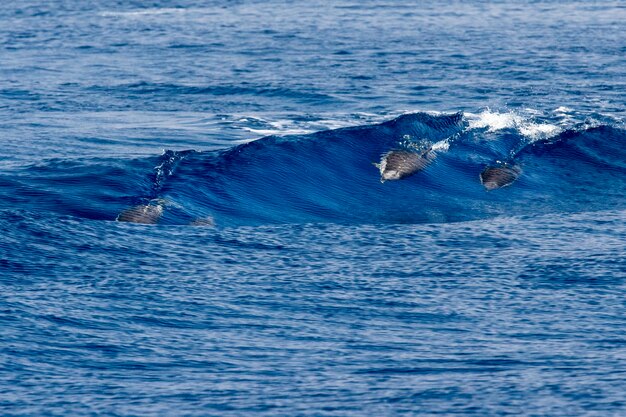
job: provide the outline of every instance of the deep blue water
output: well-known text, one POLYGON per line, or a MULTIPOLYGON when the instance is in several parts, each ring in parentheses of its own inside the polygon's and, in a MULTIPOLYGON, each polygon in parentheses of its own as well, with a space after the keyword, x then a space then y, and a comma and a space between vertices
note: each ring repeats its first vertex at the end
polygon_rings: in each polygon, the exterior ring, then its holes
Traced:
POLYGON ((489 415, 620 416, 626 413, 626 4, 622 1, 487 1, 410 3, 398 1, 135 1, 23 0, 0 5, 0 415, 191 415, 240 416, 489 415), (403 180, 382 182, 378 167, 389 151, 429 151, 430 164, 403 180), (486 167, 515 167, 520 176, 506 187, 487 191, 479 179, 486 167), (151 214, 149 225, 120 221, 137 212, 151 214))

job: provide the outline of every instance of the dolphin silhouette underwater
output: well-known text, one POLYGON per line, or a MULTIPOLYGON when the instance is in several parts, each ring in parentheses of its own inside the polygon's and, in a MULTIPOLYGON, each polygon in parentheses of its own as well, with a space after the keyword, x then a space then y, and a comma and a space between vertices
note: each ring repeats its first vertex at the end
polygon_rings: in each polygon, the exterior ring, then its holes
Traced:
POLYGON ((373 163, 379 169, 381 177, 380 180, 383 183, 389 180, 398 180, 406 178, 425 168, 434 160, 437 155, 429 148, 420 152, 416 152, 405 150, 392 150, 382 155, 380 163, 373 163))
MULTIPOLYGON (((435 158, 436 155, 431 148, 419 152, 415 152, 406 150, 392 150, 382 155, 380 163, 373 163, 379 169, 381 176, 381 182, 404 179, 427 167, 435 158)), ((522 172, 521 168, 516 164, 504 162, 493 166, 487 166, 479 175, 480 181, 487 191, 490 191, 508 186, 517 180, 522 172)))
MULTIPOLYGON (((169 204, 166 200, 158 199, 156 205, 154 202, 147 204, 142 204, 130 207, 124 210, 116 217, 116 221, 123 222, 150 225, 158 224, 164 213, 164 206, 169 204)), ((193 226, 215 227, 215 219, 211 216, 197 217, 186 225, 193 226)))
POLYGON ((487 191, 490 191, 508 186, 515 182, 522 172, 521 168, 517 165, 508 163, 503 163, 499 165, 486 167, 480 174, 480 179, 481 183, 487 191))
POLYGON ((116 221, 143 224, 156 224, 162 215, 163 213, 163 206, 160 204, 155 205, 151 204, 139 205, 131 207, 123 211, 117 216, 116 221))

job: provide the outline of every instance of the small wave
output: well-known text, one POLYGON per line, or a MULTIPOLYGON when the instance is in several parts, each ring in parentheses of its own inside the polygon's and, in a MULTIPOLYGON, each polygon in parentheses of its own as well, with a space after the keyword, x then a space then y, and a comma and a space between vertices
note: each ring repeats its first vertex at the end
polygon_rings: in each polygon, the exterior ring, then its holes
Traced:
MULTIPOLYGON (((129 160, 104 159, 97 161, 52 161, 25 169, 9 178, 0 177, 3 184, 0 206, 49 210, 60 214, 114 221, 122 211, 135 207, 159 205, 158 222, 162 224, 207 224, 197 219, 209 219, 220 227, 282 223, 413 223, 459 221, 501 216, 623 208, 626 189, 626 157, 624 150, 626 131, 612 125, 590 126, 583 124, 555 133, 514 114, 489 112, 476 115, 412 113, 381 123, 281 136, 269 136, 222 150, 201 152, 166 150, 160 157, 129 160), (428 153, 428 162, 401 180, 380 182, 381 172, 374 164, 393 151, 406 155, 428 153), (503 183, 507 187, 488 191, 481 182, 488 175, 493 176, 498 170, 514 174, 503 183), (532 140, 531 128, 539 129, 544 138, 532 140)), ((291 121, 279 119, 273 123, 261 119, 240 121, 244 123, 266 123, 284 132, 290 129, 291 121)))
MULTIPOLYGON (((384 223, 447 222, 503 215, 528 214, 536 210, 541 212, 582 210, 592 207, 599 209, 622 200, 619 196, 624 192, 624 178, 603 178, 610 175, 590 159, 602 156, 590 151, 596 145, 571 147, 570 143, 593 142, 605 134, 614 145, 624 139, 624 131, 609 128, 605 131, 567 130, 543 140, 529 140, 520 127, 514 128, 513 140, 475 141, 481 129, 470 129, 468 119, 461 114, 451 115, 417 113, 404 115, 384 123, 282 137, 271 136, 218 153, 190 155, 167 182, 162 191, 165 198, 182 199, 179 204, 190 212, 189 217, 212 216, 218 225, 240 225, 266 223, 305 222, 384 223), (387 152, 396 149, 421 150, 427 145, 437 154, 427 168, 404 180, 380 184, 378 168, 371 166, 387 152), (499 149, 507 146, 516 150, 514 159, 509 159, 509 164, 522 164, 523 173, 516 183, 502 190, 486 192, 478 176, 488 165, 498 163, 500 154, 509 155, 509 151, 499 149), (575 174, 585 173, 588 183, 583 194, 575 174), (610 186, 594 187, 589 184, 605 184, 609 181, 610 186), (553 201, 547 195, 556 196, 553 201)), ((619 164, 605 156, 603 164, 618 168, 619 164)))

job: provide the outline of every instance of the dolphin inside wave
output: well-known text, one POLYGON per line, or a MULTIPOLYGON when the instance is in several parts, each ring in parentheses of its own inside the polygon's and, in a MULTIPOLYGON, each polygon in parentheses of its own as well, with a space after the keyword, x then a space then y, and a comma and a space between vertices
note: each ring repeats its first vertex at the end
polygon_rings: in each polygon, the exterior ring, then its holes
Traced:
POLYGON ((511 185, 521 174, 522 172, 521 168, 517 165, 506 163, 496 166, 488 166, 480 173, 480 181, 487 191, 493 190, 511 185))
POLYGON ((408 177, 425 168, 435 158, 435 154, 430 149, 420 152, 415 152, 404 150, 396 150, 390 151, 383 155, 380 163, 373 164, 379 169, 381 176, 381 183, 390 180, 399 180, 408 177))
POLYGON ((144 224, 156 224, 163 213, 163 205, 153 205, 149 204, 147 205, 139 205, 131 207, 123 211, 117 216, 116 220, 120 222, 126 222, 144 224))

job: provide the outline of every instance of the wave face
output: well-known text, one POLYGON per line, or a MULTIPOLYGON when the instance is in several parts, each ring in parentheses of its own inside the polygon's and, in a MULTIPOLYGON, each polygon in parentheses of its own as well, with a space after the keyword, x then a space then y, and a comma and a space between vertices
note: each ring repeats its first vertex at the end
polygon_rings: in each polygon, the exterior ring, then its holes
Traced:
POLYGON ((1 178, 5 191, 4 204, 94 219, 114 220, 121 211, 135 205, 150 204, 163 206, 162 224, 188 224, 206 221, 219 226, 233 226, 281 223, 331 223, 354 224, 448 222, 504 216, 586 211, 623 208, 626 189, 626 130, 609 124, 580 125, 564 129, 555 126, 524 124, 510 115, 501 115, 495 122, 491 113, 479 115, 413 113, 383 123, 282 137, 270 136, 222 151, 165 151, 160 157, 129 160, 106 159, 83 161, 54 160, 27 168, 10 178, 1 178), (433 159, 425 168, 402 180, 381 182, 379 169, 375 166, 387 152, 398 150, 420 152, 429 149, 433 159), (504 188, 487 191, 480 182, 480 174, 488 166, 515 165, 521 173, 518 179, 504 188))

